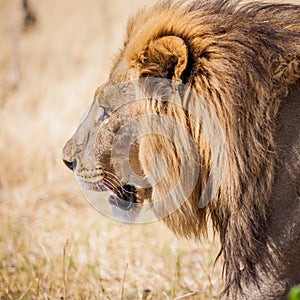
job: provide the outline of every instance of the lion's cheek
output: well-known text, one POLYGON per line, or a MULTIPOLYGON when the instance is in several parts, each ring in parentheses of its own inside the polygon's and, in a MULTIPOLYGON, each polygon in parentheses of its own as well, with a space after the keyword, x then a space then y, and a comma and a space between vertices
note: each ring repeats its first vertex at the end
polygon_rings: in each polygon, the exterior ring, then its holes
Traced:
POLYGON ((152 201, 159 201, 163 199, 168 196, 171 190, 175 187, 178 182, 180 175, 180 159, 176 155, 175 147, 169 140, 163 137, 159 136, 152 135, 148 135, 141 139, 140 143, 139 152, 139 158, 140 166, 146 178, 150 184, 152 188, 152 201))
POLYGON ((95 159, 97 166, 107 169, 105 168, 111 169, 112 162, 111 157, 111 151, 113 140, 113 135, 110 131, 106 130, 101 130, 98 134, 97 136, 95 145, 97 145, 97 147, 95 147, 95 159))

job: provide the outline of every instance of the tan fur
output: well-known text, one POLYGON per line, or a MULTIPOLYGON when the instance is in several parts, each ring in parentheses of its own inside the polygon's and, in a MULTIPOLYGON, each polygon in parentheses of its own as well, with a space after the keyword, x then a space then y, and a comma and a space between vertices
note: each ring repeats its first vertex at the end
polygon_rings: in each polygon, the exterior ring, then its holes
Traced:
MULTIPOLYGON (((162 2, 147 10, 140 12, 129 21, 125 43, 112 71, 106 87, 133 78, 163 77, 168 78, 193 88, 213 109, 224 132, 226 141, 226 161, 225 172, 216 197, 204 208, 199 208, 199 197, 206 186, 212 163, 212 156, 210 144, 201 127, 190 114, 173 103, 157 101, 150 99, 121 107, 111 115, 111 120, 98 136, 99 146, 95 154, 100 168, 116 173, 108 159, 104 163, 103 154, 110 151, 114 133, 129 119, 142 114, 166 115, 171 117, 188 130, 194 141, 199 157, 200 175, 189 199, 177 210, 162 220, 176 233, 198 239, 207 230, 207 218, 211 217, 215 231, 219 233, 222 247, 220 252, 224 257, 224 268, 226 280, 225 294, 231 299, 279 299, 285 295, 290 286, 300 281, 300 276, 291 275, 284 287, 278 288, 277 295, 272 295, 272 287, 263 289, 254 298, 241 292, 254 283, 254 288, 261 285, 266 271, 275 280, 278 269, 283 268, 282 252, 271 228, 270 221, 276 213, 268 206, 276 204, 276 178, 281 171, 278 161, 293 154, 295 166, 290 170, 292 181, 283 183, 290 186, 297 215, 300 211, 297 197, 300 188, 299 145, 294 154, 280 152, 281 142, 278 138, 281 128, 277 121, 284 103, 293 102, 296 108, 288 113, 297 120, 299 104, 300 52, 300 6, 256 3, 241 4, 237 1, 210 1, 162 2), (292 91, 297 94, 292 100, 288 100, 292 91)), ((185 136, 175 132, 172 143, 162 136, 151 135, 141 138, 133 154, 133 159, 136 163, 135 169, 144 174, 151 184, 151 176, 160 177, 163 169, 159 161, 150 163, 148 159, 163 151, 169 176, 151 188, 152 201, 159 201, 179 179, 180 159, 178 153, 188 156, 190 148, 181 149, 180 145, 187 142, 185 136)), ((198 98, 182 100, 183 107, 188 107, 196 114, 202 114, 198 98)), ((103 106, 111 106, 114 101, 103 98, 105 87, 101 86, 96 92, 95 99, 103 106)), ((288 141, 291 149, 300 144, 299 129, 296 125, 294 137, 288 141)), ((75 159, 70 153, 74 145, 75 136, 64 150, 66 160, 71 161, 75 159)), ((291 245, 300 246, 300 227, 296 220, 296 233, 291 245)), ((140 190, 139 201, 143 202, 148 194, 140 190)), ((283 278, 295 273, 282 269, 283 278)), ((144 121, 142 129, 151 128, 151 122, 144 121)), ((183 187, 174 198, 184 195, 183 187)), ((299 259, 295 259, 295 268, 300 268, 299 259)), ((161 127, 167 126, 161 117, 161 127)), ((287 210, 287 218, 284 224, 289 223, 287 210)), ((150 86, 157 89, 165 87, 150 86)))

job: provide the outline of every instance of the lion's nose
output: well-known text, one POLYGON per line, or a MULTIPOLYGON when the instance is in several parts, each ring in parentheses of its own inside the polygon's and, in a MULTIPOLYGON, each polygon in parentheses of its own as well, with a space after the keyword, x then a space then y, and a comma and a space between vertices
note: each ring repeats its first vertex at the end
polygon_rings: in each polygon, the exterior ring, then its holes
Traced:
POLYGON ((75 160, 72 162, 66 161, 68 160, 63 159, 63 161, 68 168, 73 171, 75 170, 77 165, 77 161, 75 160))

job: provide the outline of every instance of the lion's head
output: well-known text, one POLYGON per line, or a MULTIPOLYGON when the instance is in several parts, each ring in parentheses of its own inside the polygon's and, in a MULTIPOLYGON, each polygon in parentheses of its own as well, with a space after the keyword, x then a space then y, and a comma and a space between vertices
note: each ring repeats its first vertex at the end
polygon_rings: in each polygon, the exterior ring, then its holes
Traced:
POLYGON ((117 218, 126 222, 134 220, 141 213, 143 206, 153 210, 156 216, 162 219, 177 233, 198 238, 200 234, 206 231, 207 216, 210 215, 215 229, 220 235, 227 277, 227 287, 233 286, 238 287, 243 279, 255 278, 258 270, 255 260, 260 253, 267 253, 270 246, 267 230, 268 214, 267 205, 272 193, 276 169, 276 119, 281 102, 300 76, 299 60, 300 54, 300 7, 291 5, 243 4, 225 1, 162 2, 147 10, 142 11, 129 21, 124 47, 117 58, 107 81, 97 89, 90 109, 74 135, 67 143, 63 151, 63 158, 67 166, 73 170, 79 183, 84 189, 98 191, 110 190, 111 194, 108 200, 117 218))

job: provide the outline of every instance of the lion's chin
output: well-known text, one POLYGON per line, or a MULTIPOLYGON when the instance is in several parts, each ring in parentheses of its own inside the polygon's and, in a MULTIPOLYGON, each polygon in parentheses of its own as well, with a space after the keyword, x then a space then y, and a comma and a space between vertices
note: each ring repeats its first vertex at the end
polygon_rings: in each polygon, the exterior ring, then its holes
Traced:
POLYGON ((124 211, 129 211, 135 207, 136 205, 137 204, 132 201, 124 200, 115 195, 110 195, 108 199, 109 202, 111 206, 115 206, 119 208, 124 211))
POLYGON ((138 223, 146 221, 153 221, 153 212, 150 219, 150 209, 151 203, 138 203, 137 199, 138 197, 137 189, 135 186, 128 184, 121 186, 117 191, 111 191, 114 193, 108 197, 108 201, 110 205, 112 214, 115 219, 116 220, 121 223, 138 223))
POLYGON ((116 203, 112 202, 111 197, 113 196, 109 196, 109 201, 111 205, 111 209, 112 215, 118 222, 123 223, 132 223, 136 222, 136 221, 140 215, 141 208, 138 204, 134 203, 131 203, 130 205, 130 209, 129 207, 125 207, 125 208, 116 203))
POLYGON ((113 194, 109 196, 108 200, 111 207, 111 210, 114 218, 118 221, 122 223, 130 223, 135 221, 138 216, 140 212, 140 208, 138 204, 136 202, 136 197, 133 193, 132 197, 123 199, 114 194, 113 194))

